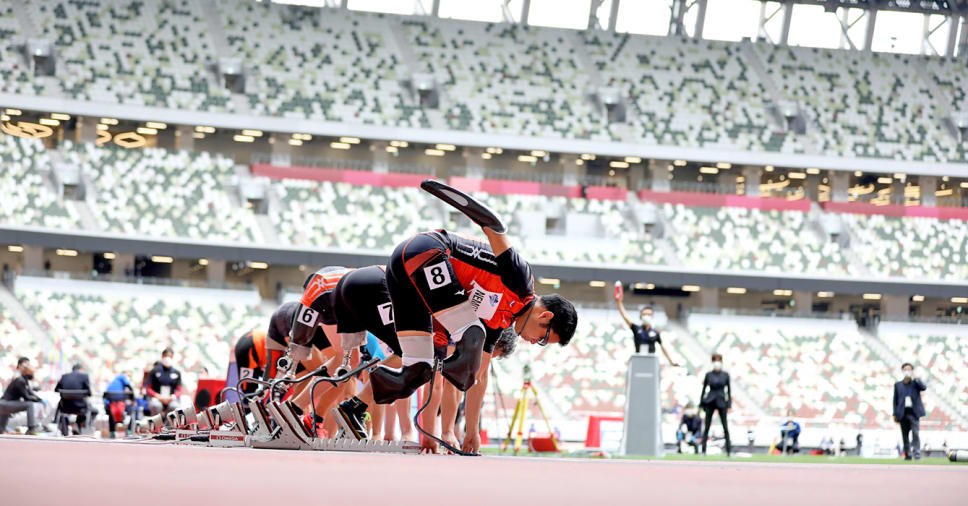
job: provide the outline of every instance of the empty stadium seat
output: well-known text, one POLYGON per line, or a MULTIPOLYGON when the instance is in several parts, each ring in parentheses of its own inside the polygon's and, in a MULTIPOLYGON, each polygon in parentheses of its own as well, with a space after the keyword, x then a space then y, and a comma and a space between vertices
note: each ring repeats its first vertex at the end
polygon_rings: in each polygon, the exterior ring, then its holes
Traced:
MULTIPOLYGON (((702 314, 694 314, 689 317, 688 327, 705 347, 723 354, 725 367, 732 376, 759 390, 770 403, 764 409, 770 416, 781 417, 791 416, 826 423, 845 423, 866 428, 895 428, 892 418, 892 392, 896 374, 869 349, 853 321, 702 314)), ((937 413, 928 407, 932 414, 927 420, 941 423, 937 413)))
POLYGON ((585 96, 589 91, 591 82, 571 41, 571 32, 559 29, 534 27, 503 23, 483 23, 443 19, 428 20, 416 18, 402 21, 423 71, 434 75, 446 94, 445 120, 450 129, 537 136, 608 140, 618 140, 610 131, 601 111, 591 105, 585 96))
POLYGON ((942 220, 924 217, 895 217, 880 215, 843 214, 843 219, 852 228, 854 236, 861 242, 851 248, 857 255, 876 275, 885 276, 942 280, 949 279, 968 279, 968 222, 961 220, 942 220))
POLYGON ((159 290, 133 285, 131 289, 107 293, 98 286, 106 283, 58 280, 63 289, 27 287, 27 277, 18 280, 17 295, 25 307, 51 336, 60 355, 57 365, 64 368, 77 361, 86 365, 92 381, 92 387, 103 388, 117 373, 139 371, 159 359, 162 349, 171 345, 175 352, 177 368, 182 371, 188 384, 194 384, 201 366, 207 367, 211 374, 220 375, 227 369, 229 347, 244 333, 254 327, 267 325, 266 310, 257 305, 227 300, 220 302, 207 295, 204 289, 182 289, 178 294, 166 295, 159 290))
POLYGON ((338 9, 317 9, 251 2, 241 4, 234 0, 219 0, 219 7, 230 49, 253 71, 246 84, 246 94, 253 112, 264 115, 395 126, 430 127, 424 111, 414 105, 401 83, 408 76, 384 16, 338 9))
POLYGON ((670 239, 683 263, 711 269, 732 269, 777 272, 802 272, 814 274, 850 274, 849 265, 836 244, 822 241, 819 235, 808 228, 808 214, 800 211, 767 211, 735 207, 714 208, 664 204, 662 208, 674 231, 670 239))
POLYGON ((595 31, 583 33, 584 46, 606 85, 620 88, 626 97, 632 110, 632 125, 644 143, 777 151, 777 142, 783 143, 783 136, 770 127, 762 104, 766 99, 765 90, 740 52, 738 44, 673 37, 656 37, 595 31))
POLYGON ((80 229, 80 221, 73 208, 65 205, 62 198, 53 191, 51 184, 45 183, 46 172, 51 170, 53 163, 49 154, 41 141, 20 138, 9 135, 0 135, 0 161, 3 167, 0 171, 0 189, 4 197, 0 200, 0 224, 29 225, 69 229, 80 229))
MULTIPOLYGON (((878 337, 885 344, 903 361, 910 362, 916 367, 917 374, 928 383, 930 389, 940 394, 958 410, 962 417, 968 417, 968 378, 963 374, 968 368, 968 328, 964 325, 901 322, 880 322, 878 329, 878 337)), ((900 363, 891 371, 900 380, 900 363)), ((930 412, 929 419, 945 414, 930 412)), ((925 406, 931 412, 931 406, 925 406)))
POLYGON ((226 188, 234 174, 233 159, 218 154, 171 151, 157 148, 129 149, 108 146, 98 147, 91 143, 67 144, 65 159, 77 167, 93 181, 96 194, 95 216, 106 231, 129 234, 164 236, 224 241, 258 242, 258 228, 251 212, 232 202, 226 188))
POLYGON ((939 118, 935 116, 933 98, 919 83, 921 71, 916 63, 919 57, 906 55, 772 45, 761 45, 767 72, 787 97, 803 105, 808 111, 808 134, 820 154, 841 156, 933 161, 965 161, 965 150, 942 131, 939 118))

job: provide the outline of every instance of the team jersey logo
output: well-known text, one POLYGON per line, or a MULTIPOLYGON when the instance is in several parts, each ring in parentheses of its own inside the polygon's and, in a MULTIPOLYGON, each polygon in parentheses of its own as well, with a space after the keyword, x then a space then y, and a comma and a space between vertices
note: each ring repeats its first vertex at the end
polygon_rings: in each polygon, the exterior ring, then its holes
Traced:
POLYGON ((492 318, 500 304, 503 294, 485 290, 478 285, 475 280, 469 300, 472 307, 478 317, 486 321, 492 318))

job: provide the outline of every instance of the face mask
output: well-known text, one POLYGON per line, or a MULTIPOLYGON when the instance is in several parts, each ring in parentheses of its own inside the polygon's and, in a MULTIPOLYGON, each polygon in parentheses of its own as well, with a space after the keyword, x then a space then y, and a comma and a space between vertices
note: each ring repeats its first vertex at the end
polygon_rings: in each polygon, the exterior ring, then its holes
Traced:
POLYGON ((911 370, 904 370, 903 373, 904 378, 909 379, 913 376, 913 371, 911 370))
POLYGON ((685 415, 690 417, 695 416, 696 412, 696 411, 691 409, 685 411, 685 415))
POLYGON ((162 365, 166 368, 171 368, 172 366, 172 359, 167 357, 162 359, 162 365))
POLYGON ((715 371, 720 371, 722 368, 722 362, 717 361, 712 363, 713 369, 715 371))

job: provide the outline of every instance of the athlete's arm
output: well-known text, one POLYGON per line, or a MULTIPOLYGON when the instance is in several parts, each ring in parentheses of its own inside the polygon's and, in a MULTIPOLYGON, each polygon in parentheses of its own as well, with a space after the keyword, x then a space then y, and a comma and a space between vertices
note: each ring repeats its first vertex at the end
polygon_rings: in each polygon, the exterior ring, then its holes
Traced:
POLYGON ((465 405, 465 433, 462 450, 466 452, 478 453, 480 449, 480 432, 479 427, 480 415, 487 388, 489 375, 489 364, 492 354, 484 351, 482 358, 475 385, 467 391, 465 405))
POLYGON ((487 227, 482 227, 482 228, 495 256, 499 256, 505 251, 511 248, 512 246, 507 234, 502 233, 498 233, 487 227))
POLYGON ((669 355, 663 343, 660 340, 659 345, 663 353, 672 366, 677 367, 678 367, 678 365, 669 355))
POLYGON ((621 294, 617 294, 615 298, 618 309, 621 316, 628 326, 631 327, 632 323, 630 319, 627 314, 623 304, 623 297, 621 294))

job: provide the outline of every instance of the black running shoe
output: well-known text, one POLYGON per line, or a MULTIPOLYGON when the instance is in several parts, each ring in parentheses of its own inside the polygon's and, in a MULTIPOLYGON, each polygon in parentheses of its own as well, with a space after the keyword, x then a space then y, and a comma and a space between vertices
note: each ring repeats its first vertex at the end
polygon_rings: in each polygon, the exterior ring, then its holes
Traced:
POLYGON ((433 373, 432 366, 425 362, 419 362, 396 370, 382 365, 378 367, 369 374, 375 402, 379 404, 387 404, 399 399, 410 397, 419 387, 431 380, 433 373))
POLYGON ((367 405, 355 396, 342 402, 338 406, 337 411, 342 422, 342 428, 358 440, 363 440, 368 438, 365 425, 365 418, 367 409, 367 405))

